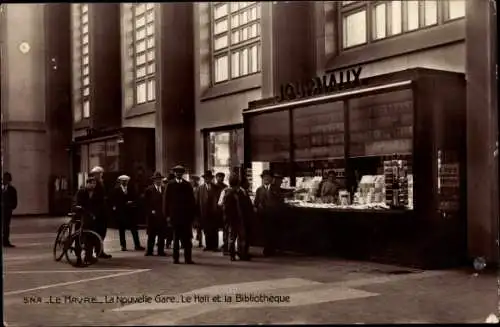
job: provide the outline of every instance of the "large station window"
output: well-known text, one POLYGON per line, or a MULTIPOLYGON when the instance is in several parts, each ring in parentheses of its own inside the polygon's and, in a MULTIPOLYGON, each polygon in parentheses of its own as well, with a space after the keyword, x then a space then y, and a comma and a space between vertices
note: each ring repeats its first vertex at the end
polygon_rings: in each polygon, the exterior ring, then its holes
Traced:
POLYGON ((155 3, 140 3, 132 5, 133 15, 133 25, 134 73, 135 84, 134 93, 135 104, 139 104, 154 101, 156 97, 156 88, 155 74, 156 70, 155 51, 155 21, 155 3))
POLYGON ((80 82, 80 93, 78 99, 78 104, 75 108, 74 115, 74 121, 77 122, 90 117, 91 111, 91 105, 90 90, 91 86, 90 67, 90 47, 89 20, 89 4, 81 4, 76 5, 79 22, 79 36, 77 48, 79 52, 80 82))
POLYGON ((259 72, 261 70, 260 19, 260 13, 261 7, 259 2, 219 2, 212 4, 211 14, 212 30, 213 83, 218 83, 245 76, 259 72))
POLYGON ((465 17, 465 13, 466 4, 465 0, 411 0, 405 1, 395 0, 393 1, 345 1, 339 2, 340 10, 342 18, 340 25, 342 32, 342 46, 345 49, 369 43, 375 41, 425 28, 436 25, 443 24, 449 21, 465 17))

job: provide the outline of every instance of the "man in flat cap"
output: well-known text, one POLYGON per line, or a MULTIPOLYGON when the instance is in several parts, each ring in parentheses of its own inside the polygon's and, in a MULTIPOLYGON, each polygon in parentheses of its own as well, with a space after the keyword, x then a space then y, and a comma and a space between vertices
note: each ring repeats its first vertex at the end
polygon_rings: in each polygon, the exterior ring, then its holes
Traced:
MULTIPOLYGON (((101 166, 96 166, 92 168, 89 175, 96 180, 96 186, 94 190, 94 195, 95 215, 96 219, 95 224, 95 230, 101 237, 104 242, 107 232, 109 209, 107 206, 107 195, 103 180, 104 170, 101 166)), ((104 249, 99 257, 103 258, 108 259, 112 257, 112 256, 104 252, 104 249)))
POLYGON ((192 257, 192 226, 195 215, 195 201, 192 187, 189 182, 183 179, 183 175, 185 171, 184 167, 180 166, 176 166, 172 169, 176 178, 168 183, 164 196, 164 215, 168 217, 173 228, 174 236, 173 255, 174 263, 179 264, 180 248, 180 242, 182 242, 184 249, 184 255, 185 263, 190 264, 194 264, 192 257))
POLYGON ((219 238, 218 231, 219 226, 217 202, 218 198, 217 190, 213 182, 214 178, 212 171, 206 171, 202 176, 204 180, 204 184, 201 185, 198 190, 198 199, 197 205, 201 226, 205 235, 205 241, 206 243, 204 251, 218 251, 219 238))
POLYGON ((165 240, 168 226, 166 218, 163 213, 163 199, 165 188, 162 184, 163 177, 160 172, 156 172, 152 177, 152 184, 145 190, 145 203, 147 218, 147 232, 148 236, 147 245, 146 256, 152 256, 156 239, 157 239, 157 256, 166 256, 165 249, 165 240))
POLYGON ((128 187, 130 177, 126 175, 122 175, 118 177, 118 185, 113 190, 110 198, 112 207, 112 211, 118 224, 121 250, 126 252, 127 248, 125 232, 128 228, 130 230, 133 238, 135 249, 137 251, 145 250, 145 248, 141 246, 137 228, 137 197, 132 187, 128 187))

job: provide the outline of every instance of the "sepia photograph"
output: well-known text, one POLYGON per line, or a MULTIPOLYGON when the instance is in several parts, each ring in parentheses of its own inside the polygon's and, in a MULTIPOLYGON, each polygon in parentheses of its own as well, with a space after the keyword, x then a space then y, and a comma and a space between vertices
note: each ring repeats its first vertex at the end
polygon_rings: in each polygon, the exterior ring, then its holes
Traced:
POLYGON ((376 0, 368 1, 160 2, 0 3, 1 196, 3 326, 102 326, 372 324, 412 324, 499 323, 500 313, 500 174, 498 161, 499 119, 497 97, 497 0, 376 0))

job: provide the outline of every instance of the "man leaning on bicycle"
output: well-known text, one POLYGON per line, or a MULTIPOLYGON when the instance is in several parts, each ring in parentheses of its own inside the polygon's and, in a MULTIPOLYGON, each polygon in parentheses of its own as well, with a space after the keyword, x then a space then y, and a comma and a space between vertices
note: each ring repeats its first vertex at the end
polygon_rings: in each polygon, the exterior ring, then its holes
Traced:
MULTIPOLYGON (((96 216, 99 212, 101 204, 99 199, 95 195, 95 189, 98 181, 93 177, 89 177, 86 183, 86 187, 79 189, 76 195, 76 206, 79 207, 79 212, 75 212, 75 213, 81 221, 76 223, 76 228, 81 229, 80 223, 83 223, 83 228, 93 231, 96 231, 96 221, 95 223, 96 216)), ((98 244, 92 244, 92 242, 87 242, 83 241, 85 256, 84 260, 88 261, 92 260, 92 256, 94 252, 94 247, 98 244)), ((77 260, 81 263, 81 249, 76 249, 77 260)))

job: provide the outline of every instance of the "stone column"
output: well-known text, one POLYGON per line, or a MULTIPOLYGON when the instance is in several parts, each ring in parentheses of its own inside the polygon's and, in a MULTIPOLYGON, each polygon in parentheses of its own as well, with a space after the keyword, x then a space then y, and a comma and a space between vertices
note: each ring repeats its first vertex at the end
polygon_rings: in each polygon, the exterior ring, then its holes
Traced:
POLYGON ((498 130, 498 114, 496 102, 496 94, 497 90, 495 73, 496 69, 496 56, 494 49, 496 42, 496 17, 494 13, 494 2, 489 0, 467 0, 466 34, 467 124, 467 191, 468 251, 471 258, 483 256, 489 261, 498 261, 498 246, 496 242, 498 235, 498 163, 494 156, 495 146, 498 130))
POLYGON ((194 156, 195 152, 194 133, 195 92, 194 69, 194 21, 193 3, 170 3, 159 5, 159 12, 157 16, 157 38, 156 42, 158 63, 157 85, 156 134, 156 165, 158 170, 167 173, 174 165, 182 164, 190 171, 194 171, 194 156))
POLYGON ((2 81, 1 85, 2 93, 1 101, 2 113, 2 138, 5 143, 3 156, 4 162, 4 170, 13 173, 13 184, 17 187, 19 204, 15 214, 48 214, 48 201, 47 197, 48 179, 50 171, 49 145, 46 122, 46 91, 45 87, 46 77, 45 64, 46 54, 44 14, 45 4, 2 4, 2 52, 1 73, 2 81))

